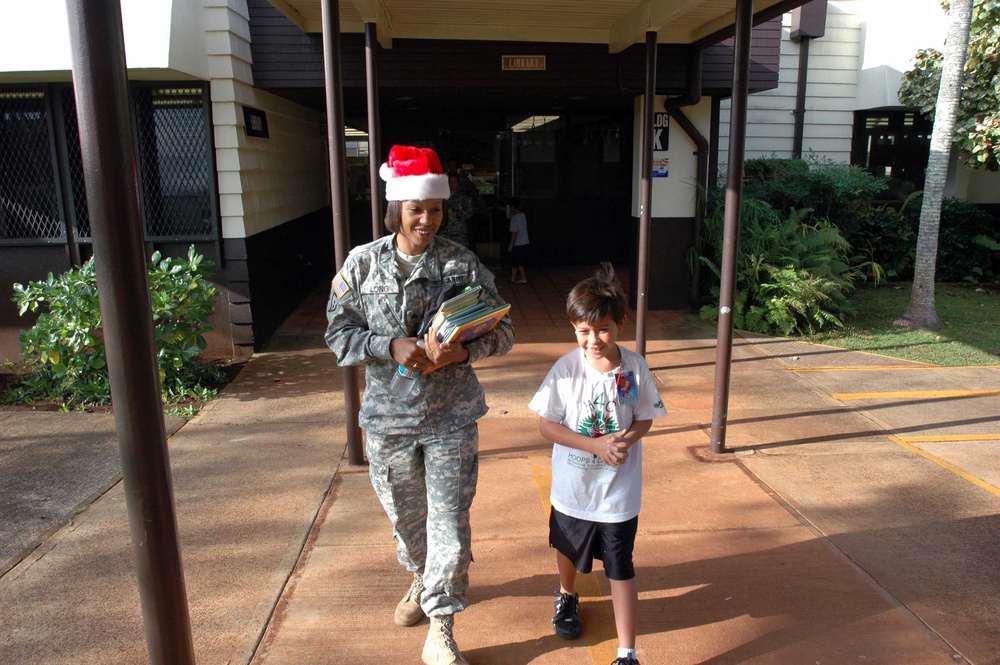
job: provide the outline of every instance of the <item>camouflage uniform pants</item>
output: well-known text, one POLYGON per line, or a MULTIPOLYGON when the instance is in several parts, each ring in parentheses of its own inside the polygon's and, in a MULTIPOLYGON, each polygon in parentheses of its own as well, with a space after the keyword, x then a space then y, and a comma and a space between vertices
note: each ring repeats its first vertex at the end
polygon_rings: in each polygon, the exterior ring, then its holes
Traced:
POLYGON ((442 435, 389 435, 367 434, 366 446, 373 488, 393 525, 399 562, 409 571, 422 572, 425 589, 420 605, 428 616, 441 616, 456 613, 465 609, 469 566, 471 562, 471 530, 469 512, 476 490, 478 471, 478 427, 473 424, 442 435))

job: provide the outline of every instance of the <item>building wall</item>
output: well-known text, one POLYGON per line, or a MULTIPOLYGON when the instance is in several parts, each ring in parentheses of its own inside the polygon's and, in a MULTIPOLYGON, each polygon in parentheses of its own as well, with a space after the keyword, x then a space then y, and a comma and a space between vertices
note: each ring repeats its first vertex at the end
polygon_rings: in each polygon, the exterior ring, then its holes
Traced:
MULTIPOLYGON (((504 90, 520 88, 534 89, 585 90, 594 93, 633 94, 645 87, 645 46, 638 43, 619 53, 609 53, 605 44, 531 43, 531 53, 547 55, 547 70, 535 72, 509 72, 501 69, 501 54, 524 53, 524 45, 516 42, 394 39, 392 48, 379 50, 379 85, 385 88, 400 86, 504 90)), ((254 39, 254 73, 259 87, 273 90, 323 88, 322 43, 319 34, 305 34, 267 0, 247 0, 254 39)), ((778 18, 755 26, 750 83, 751 90, 767 89, 775 84, 780 22, 778 18)), ((674 94, 687 88, 691 49, 684 44, 659 44, 657 50, 657 88, 674 94)), ((705 49, 703 83, 706 94, 731 88, 732 39, 705 49)), ((344 87, 349 91, 365 86, 363 34, 343 34, 341 64, 344 87)), ((348 95, 348 113, 353 98, 362 106, 365 98, 348 95)))
POLYGON ((222 233, 228 282, 227 303, 233 325, 234 344, 244 355, 260 345, 326 271, 320 257, 307 258, 309 250, 326 244, 302 232, 314 226, 324 229, 321 211, 329 209, 329 182, 324 115, 254 87, 248 11, 244 3, 232 3, 225 0, 205 0, 209 67, 222 233), (247 136, 244 106, 265 113, 268 137, 247 136), (303 273, 303 263, 315 268, 303 273))
MULTIPOLYGON (((123 24, 130 80, 209 81, 219 201, 220 239, 214 246, 199 249, 215 265, 219 302, 209 343, 212 354, 246 356, 262 343, 308 292, 331 273, 333 259, 324 114, 254 87, 247 8, 243 0, 122 0, 123 24), (268 138, 249 137, 245 131, 243 105, 265 112, 268 122, 268 138)), ((62 0, 35 0, 29 3, 7 3, 0 12, 0 82, 69 81, 71 68, 66 7, 62 0)), ((22 266, 11 279, 22 282, 40 278, 38 267, 59 272, 69 267, 65 247, 5 247, 4 269, 22 266)), ((5 320, 0 324, 0 358, 16 357, 18 327, 31 322, 5 320)))
MULTIPOLYGON (((666 157, 669 161, 666 176, 652 177, 651 182, 651 213, 653 217, 694 218, 697 189, 695 181, 697 162, 697 144, 672 118, 668 130, 661 133, 661 139, 666 150, 654 152, 654 157, 666 157)), ((703 98, 698 105, 684 107, 680 109, 705 137, 709 137, 711 117, 711 99, 703 98)), ((643 113, 644 97, 638 96, 635 103, 633 142, 633 173, 641 174, 643 113)), ((639 217, 640 195, 640 178, 634 178, 632 193, 632 217, 639 217)), ((667 96, 658 95, 654 103, 654 113, 665 113, 667 96)))
POLYGON ((225 0, 206 0, 212 104, 223 238, 236 238, 252 236, 330 204, 324 115, 254 87, 248 16, 245 6, 238 8, 225 0), (247 136, 243 110, 244 105, 266 113, 268 138, 247 136))
MULTIPOLYGON (((121 0, 129 79, 182 79, 187 77, 210 81, 224 237, 246 237, 329 205, 324 115, 254 87, 247 6, 243 0, 121 0), (267 112, 270 139, 248 138, 244 131, 243 104, 267 112)), ((65 2, 61 0, 34 0, 5 4, 0 14, 0 80, 26 81, 69 80, 72 65, 65 2)))
MULTIPOLYGON (((657 160, 667 159, 666 174, 651 178, 651 197, 649 239, 649 289, 647 305, 652 309, 684 309, 692 306, 691 291, 692 274, 689 268, 689 252, 694 245, 697 187, 698 144, 672 117, 669 127, 660 132, 660 145, 664 150, 653 150, 654 173, 661 164, 657 160)), ((705 96, 698 104, 678 109, 707 140, 710 133, 712 100, 705 96)), ((641 174, 644 97, 640 96, 635 100, 633 143, 633 173, 641 174)), ((637 246, 640 211, 640 179, 633 178, 632 199, 632 243, 637 246)), ((660 95, 654 101, 654 113, 665 113, 667 97, 660 95)), ((634 275, 637 267, 635 263, 632 267, 634 275)), ((632 296, 636 297, 634 282, 632 296)))
MULTIPOLYGON (((838 162, 849 162, 855 105, 857 73, 860 65, 862 20, 857 13, 859 2, 830 2, 828 7, 826 33, 824 37, 811 40, 809 55, 809 74, 807 79, 805 124, 803 134, 803 156, 813 155, 838 162)), ((791 13, 782 16, 782 32, 777 89, 751 94, 747 114, 746 158, 777 156, 787 158, 792 156, 794 128, 792 111, 795 107, 800 45, 790 39, 791 13)), ((719 162, 722 169, 728 160, 730 100, 724 100, 721 107, 719 146, 719 162)))
MULTIPOLYGON (((938 0, 829 0, 825 36, 811 40, 802 156, 849 164, 854 111, 871 109, 903 109, 897 95, 902 76, 912 65, 913 56, 919 48, 943 46, 948 21, 938 0)), ((792 156, 796 89, 800 45, 790 39, 791 12, 782 16, 782 33, 777 88, 749 96, 747 119, 746 158, 792 156)), ((945 195, 962 197, 979 204, 1000 204, 1000 174, 970 169, 958 164, 954 156, 945 195)), ((719 156, 720 176, 724 181, 729 143, 729 100, 724 100, 720 119, 719 156)))

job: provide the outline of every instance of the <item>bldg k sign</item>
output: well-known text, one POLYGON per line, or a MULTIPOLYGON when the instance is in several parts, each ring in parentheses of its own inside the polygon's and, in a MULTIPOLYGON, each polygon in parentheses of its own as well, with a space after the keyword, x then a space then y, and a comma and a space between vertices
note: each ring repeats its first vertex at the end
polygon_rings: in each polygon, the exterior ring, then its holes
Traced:
POLYGON ((655 112, 653 120, 653 151, 664 151, 669 149, 669 113, 663 112, 655 112))

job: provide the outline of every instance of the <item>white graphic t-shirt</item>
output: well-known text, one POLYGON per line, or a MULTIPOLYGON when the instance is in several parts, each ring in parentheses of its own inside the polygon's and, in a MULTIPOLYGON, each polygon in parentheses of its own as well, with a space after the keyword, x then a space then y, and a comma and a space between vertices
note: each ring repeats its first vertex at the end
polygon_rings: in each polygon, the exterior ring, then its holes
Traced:
MULTIPOLYGON (((635 420, 650 420, 667 414, 655 381, 642 356, 619 346, 623 362, 611 372, 600 372, 590 365, 582 348, 577 348, 557 360, 529 404, 529 408, 544 418, 560 424, 577 433, 592 437, 626 431, 635 420)), ((618 467, 609 466, 598 456, 558 444, 553 445, 551 504, 557 511, 570 516, 595 522, 614 523, 626 521, 638 515, 641 506, 642 442, 638 441, 630 449, 626 462, 618 467)))

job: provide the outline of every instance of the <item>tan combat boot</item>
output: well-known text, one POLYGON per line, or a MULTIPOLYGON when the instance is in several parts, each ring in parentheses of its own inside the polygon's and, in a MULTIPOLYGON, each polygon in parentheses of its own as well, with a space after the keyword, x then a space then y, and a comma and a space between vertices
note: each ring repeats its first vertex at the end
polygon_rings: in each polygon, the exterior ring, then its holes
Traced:
POLYGON ((394 615, 395 624, 402 626, 412 626, 419 622, 424 616, 424 613, 420 605, 420 598, 424 588, 421 573, 414 573, 413 580, 409 588, 404 596, 397 606, 394 615))
POLYGON ((468 661, 463 657, 456 644, 453 635, 453 626, 454 618, 452 614, 439 617, 431 617, 430 626, 422 654, 422 662, 426 665, 469 665, 468 661))

